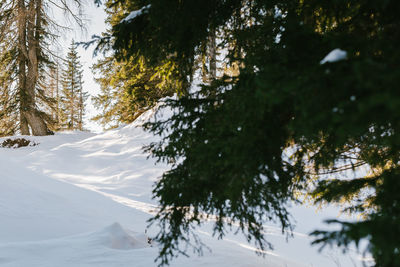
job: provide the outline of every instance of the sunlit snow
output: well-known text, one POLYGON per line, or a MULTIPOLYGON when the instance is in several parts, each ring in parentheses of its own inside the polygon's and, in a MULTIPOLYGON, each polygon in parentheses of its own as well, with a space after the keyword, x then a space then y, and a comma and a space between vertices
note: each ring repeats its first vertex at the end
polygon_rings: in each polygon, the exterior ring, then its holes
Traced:
MULTIPOLYGON (((37 142, 37 146, 14 149, 10 148, 0 148, 1 183, 0 190, 0 265, 17 267, 26 266, 54 267, 89 266, 93 267, 136 266, 157 266, 154 260, 158 254, 158 244, 149 244, 148 240, 157 233, 157 226, 146 229, 148 220, 157 211, 157 203, 151 196, 152 187, 158 178, 169 166, 161 164, 155 165, 155 159, 147 159, 147 155, 142 152, 142 146, 158 139, 145 131, 139 126, 153 116, 153 111, 149 111, 139 118, 135 123, 99 134, 84 132, 67 132, 45 137, 25 137, 37 142)), ((205 223, 196 232, 205 244, 210 247, 211 251, 205 249, 202 258, 188 250, 189 258, 182 256, 172 261, 171 266, 222 266, 307 267, 311 266, 335 267, 339 261, 342 266, 361 266, 361 256, 357 253, 342 254, 340 249, 330 248, 318 254, 318 247, 311 247, 308 233, 318 227, 326 227, 321 224, 323 218, 337 216, 337 209, 326 208, 323 213, 316 213, 314 208, 294 206, 292 211, 297 221, 294 236, 288 243, 280 228, 273 224, 265 225, 267 239, 274 245, 275 250, 262 252, 266 257, 257 256, 255 247, 247 243, 244 237, 230 233, 222 240, 212 237, 212 222, 205 223)))

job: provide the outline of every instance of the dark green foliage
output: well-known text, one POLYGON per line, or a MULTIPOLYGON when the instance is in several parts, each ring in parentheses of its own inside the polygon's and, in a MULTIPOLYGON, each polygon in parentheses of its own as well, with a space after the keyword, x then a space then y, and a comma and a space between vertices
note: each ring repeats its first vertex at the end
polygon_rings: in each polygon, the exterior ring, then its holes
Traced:
POLYGON ((335 243, 346 246, 352 242, 358 244, 361 240, 365 239, 369 241, 369 245, 368 249, 372 254, 376 262, 376 266, 385 267, 389 267, 400 266, 400 245, 399 241, 400 231, 400 198, 399 167, 385 171, 375 180, 376 193, 372 202, 376 209, 367 216, 365 220, 354 223, 344 222, 336 220, 327 221, 330 223, 340 223, 343 228, 339 231, 334 232, 320 231, 315 231, 311 234, 318 238, 312 243, 317 243, 325 245, 335 243))
POLYGON ((262 221, 271 220, 279 222, 283 228, 290 228, 285 202, 291 196, 293 167, 282 160, 280 147, 285 146, 287 131, 280 127, 279 121, 286 118, 271 119, 277 123, 272 126, 262 123, 270 114, 261 114, 254 109, 255 103, 262 105, 263 100, 255 94, 247 92, 247 84, 235 91, 219 94, 212 98, 202 99, 197 95, 182 98, 178 101, 169 101, 170 106, 179 108, 179 112, 174 115, 170 121, 160 124, 148 125, 153 132, 163 132, 163 129, 170 128, 175 130, 161 143, 154 144, 148 148, 153 155, 173 165, 172 169, 164 174, 154 190, 155 197, 160 200, 162 209, 153 220, 160 220, 163 228, 157 238, 164 246, 161 257, 172 255, 181 238, 188 242, 190 234, 190 225, 200 223, 206 218, 214 220, 215 216, 214 234, 223 237, 226 230, 226 225, 239 227, 250 241, 255 241, 260 248, 270 244, 264 242, 262 221), (270 138, 276 141, 270 144, 270 138))
POLYGON ((162 176, 154 190, 154 196, 161 202, 161 210, 152 221, 161 223, 161 230, 156 240, 161 243, 160 263, 165 263, 180 250, 179 241, 190 241, 193 227, 203 222, 206 217, 215 219, 214 233, 220 237, 232 226, 238 226, 250 240, 254 240, 261 248, 266 244, 262 232, 262 223, 268 220, 278 220, 284 229, 291 227, 285 205, 299 191, 311 193, 317 202, 333 202, 348 201, 347 210, 364 213, 365 219, 360 222, 341 222, 342 230, 338 232, 315 232, 321 243, 331 242, 344 245, 366 239, 377 266, 398 266, 400 237, 399 228, 400 204, 398 200, 400 185, 398 166, 400 159, 400 51, 400 3, 394 0, 380 1, 341 0, 279 1, 170 1, 154 0, 142 2, 120 0, 115 3, 129 5, 132 10, 152 5, 133 20, 114 25, 112 32, 115 38, 114 47, 119 58, 142 55, 147 63, 156 66, 167 59, 175 61, 183 86, 188 86, 196 66, 196 57, 212 31, 216 29, 220 49, 227 51, 226 66, 239 66, 235 75, 220 74, 210 85, 202 87, 201 91, 168 103, 177 110, 172 118, 147 124, 150 131, 164 136, 163 140, 148 147, 148 151, 160 160, 171 163, 171 169, 162 176), (347 58, 336 62, 319 63, 329 52, 337 48, 347 51, 347 58), (367 167, 369 172, 354 180, 354 174, 361 167, 367 167))

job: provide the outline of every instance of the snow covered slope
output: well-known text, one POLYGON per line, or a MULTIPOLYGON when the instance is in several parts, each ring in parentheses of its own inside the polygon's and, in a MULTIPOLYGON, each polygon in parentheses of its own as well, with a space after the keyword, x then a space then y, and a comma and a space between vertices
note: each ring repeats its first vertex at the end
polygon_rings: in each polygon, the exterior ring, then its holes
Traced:
MULTIPOLYGON (((80 132, 69 132, 46 137, 25 137, 36 142, 38 146, 15 149, 0 148, 0 266, 52 266, 64 267, 79 266, 157 266, 154 262, 158 252, 157 245, 149 246, 145 232, 147 221, 158 205, 151 197, 152 185, 167 167, 161 164, 157 165, 142 152, 142 146, 156 139, 152 135, 143 131, 140 127, 141 122, 151 116, 151 111, 141 117, 136 123, 100 134, 80 132)), ((223 241, 211 237, 211 225, 207 224, 198 231, 199 236, 213 251, 204 250, 203 258, 192 254, 190 258, 181 256, 172 262, 171 266, 258 266, 283 267, 312 266, 316 267, 343 266, 360 266, 361 259, 357 253, 342 255, 340 251, 334 248, 319 254, 317 248, 309 246, 310 240, 306 234, 321 224, 321 219, 327 214, 316 214, 313 208, 294 207, 293 211, 298 223, 294 237, 287 243, 285 237, 280 234, 280 229, 272 225, 268 227, 267 237, 277 249, 266 252, 264 258, 256 255, 252 246, 248 245, 240 235, 229 234, 223 241)), ((149 229, 150 237, 157 229, 149 229)), ((327 212, 336 216, 336 210, 327 212)))

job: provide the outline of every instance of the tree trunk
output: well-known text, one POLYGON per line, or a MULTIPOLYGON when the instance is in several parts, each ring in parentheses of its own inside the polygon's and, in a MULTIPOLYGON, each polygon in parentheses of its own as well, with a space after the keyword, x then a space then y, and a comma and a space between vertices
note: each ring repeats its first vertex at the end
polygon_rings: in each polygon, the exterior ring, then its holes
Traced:
POLYGON ((28 122, 25 116, 25 112, 28 108, 28 103, 27 105, 28 97, 26 91, 26 60, 27 56, 26 45, 26 9, 25 5, 24 0, 18 0, 18 7, 17 5, 18 11, 18 62, 19 70, 18 74, 19 86, 20 108, 20 130, 22 135, 30 135, 29 129, 28 122))
POLYGON ((216 32, 214 28, 213 30, 211 30, 209 38, 209 59, 210 79, 211 81, 215 79, 216 79, 217 72, 217 68, 216 64, 217 60, 216 55, 217 57, 216 38, 216 32))
POLYGON ((25 116, 23 111, 21 109, 20 112, 20 129, 21 135, 30 135, 30 133, 28 123, 25 116))
POLYGON ((28 10, 25 6, 24 0, 18 0, 19 17, 18 21, 19 41, 19 61, 19 76, 20 106, 20 116, 21 134, 29 134, 28 123, 32 131, 32 135, 47 135, 52 132, 48 130, 47 126, 40 113, 36 108, 36 87, 38 79, 38 54, 40 50, 39 45, 41 30, 41 7, 42 3, 41 0, 31 0, 28 5, 28 10))
POLYGON ((24 113, 24 114, 28 121, 32 131, 32 134, 36 136, 41 136, 48 135, 52 132, 50 131, 49 131, 46 124, 42 118, 41 119, 40 113, 36 110, 31 110, 29 111, 24 113))
POLYGON ((56 90, 57 108, 56 117, 57 127, 61 126, 60 125, 60 105, 59 88, 59 66, 57 62, 56 73, 56 90))

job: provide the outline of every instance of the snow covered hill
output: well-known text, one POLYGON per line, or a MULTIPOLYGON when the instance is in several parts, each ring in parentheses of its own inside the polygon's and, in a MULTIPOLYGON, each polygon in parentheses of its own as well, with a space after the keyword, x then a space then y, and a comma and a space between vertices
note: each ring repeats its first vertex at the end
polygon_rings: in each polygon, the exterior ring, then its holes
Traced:
MULTIPOLYGON (((149 246, 145 232, 147 224, 146 220, 151 217, 157 204, 151 197, 152 185, 167 167, 162 164, 155 165, 155 161, 142 152, 142 146, 156 139, 140 127, 141 122, 153 114, 149 111, 133 124, 99 134, 80 132, 68 132, 45 137, 26 137, 40 145, 15 149, 0 148, 0 266, 52 266, 64 267, 79 266, 157 266, 154 262, 158 252, 157 245, 149 246)), ((244 238, 239 235, 230 234, 222 241, 211 236, 211 224, 206 224, 197 232, 202 239, 213 251, 204 250, 202 258, 193 254, 188 258, 181 256, 173 261, 171 266, 258 266, 283 267, 312 266, 316 267, 361 266, 362 259, 355 251, 344 255, 336 248, 325 250, 320 254, 317 247, 311 247, 307 234, 321 224, 322 218, 338 214, 335 209, 329 209, 317 214, 313 208, 293 207, 293 213, 297 221, 294 237, 288 244, 278 228, 273 225, 268 226, 268 238, 276 248, 272 251, 266 251, 264 258, 256 255, 253 247, 245 242, 244 238)), ((154 234, 156 229, 150 228, 148 235, 154 234)), ((1 142, 6 138, 0 138, 1 142)))

